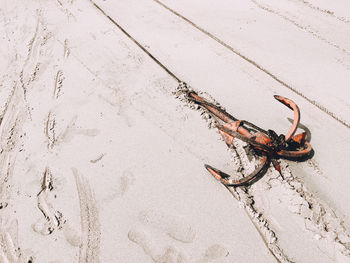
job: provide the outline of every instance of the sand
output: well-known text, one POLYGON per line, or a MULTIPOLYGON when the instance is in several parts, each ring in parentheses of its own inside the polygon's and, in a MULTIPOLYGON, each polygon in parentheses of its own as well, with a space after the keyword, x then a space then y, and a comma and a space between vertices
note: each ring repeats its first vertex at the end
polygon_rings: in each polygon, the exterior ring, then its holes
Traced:
POLYGON ((2 0, 0 6, 0 55, 0 141, 1 145, 0 160, 0 262, 51 262, 131 262, 350 262, 350 217, 348 165, 350 114, 348 85, 350 76, 349 2, 343 0, 329 1, 270 0, 232 1, 107 0, 11 1, 2 0), (236 138, 233 150, 228 150, 217 131, 210 127, 210 121, 180 96, 179 81, 187 82, 187 86, 218 102, 239 119, 246 119, 264 128, 271 128, 280 133, 286 132, 290 125, 291 111, 272 98, 276 93, 294 100, 301 109, 300 131, 306 130, 315 152, 312 158, 304 162, 281 161, 283 177, 271 166, 261 179, 249 187, 226 188, 204 169, 204 164, 210 164, 239 178, 248 174, 258 163, 257 157, 247 150, 247 145, 236 138))

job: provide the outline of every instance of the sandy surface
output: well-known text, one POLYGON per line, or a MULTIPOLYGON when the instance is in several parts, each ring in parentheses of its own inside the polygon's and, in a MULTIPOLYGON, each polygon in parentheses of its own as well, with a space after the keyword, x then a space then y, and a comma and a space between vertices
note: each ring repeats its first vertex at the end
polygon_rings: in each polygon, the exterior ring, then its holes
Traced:
POLYGON ((0 181, 0 262, 51 262, 160 262, 350 262, 350 221, 348 152, 350 148, 350 93, 348 87, 350 76, 350 7, 349 1, 297 0, 212 1, 104 0, 11 1, 0 0, 0 118, 0 181), (184 81, 192 88, 217 101, 235 116, 284 134, 288 129, 293 112, 273 100, 273 95, 278 94, 294 100, 299 105, 302 115, 300 130, 307 130, 315 152, 312 159, 302 162, 281 161, 283 179, 271 166, 262 178, 250 187, 226 188, 207 173, 203 166, 207 163, 241 177, 254 168, 258 161, 242 141, 234 140, 235 150, 228 151, 216 130, 208 128, 209 122, 180 97, 178 80, 184 81))

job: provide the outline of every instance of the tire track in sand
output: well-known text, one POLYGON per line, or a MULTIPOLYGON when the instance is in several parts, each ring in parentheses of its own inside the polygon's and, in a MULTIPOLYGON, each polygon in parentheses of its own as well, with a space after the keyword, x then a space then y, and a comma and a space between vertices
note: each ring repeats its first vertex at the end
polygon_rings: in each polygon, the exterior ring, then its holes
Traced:
POLYGON ((17 155, 20 150, 23 134, 22 128, 27 116, 24 104, 24 93, 19 84, 15 82, 13 89, 2 114, 0 125, 0 200, 1 204, 0 225, 0 262, 17 263, 30 262, 31 258, 20 246, 20 243, 18 239, 18 221, 12 217, 11 211, 6 210, 8 205, 12 203, 13 187, 11 180, 13 176, 13 171, 17 155))
MULTIPOLYGON (((242 53, 238 50, 232 46, 228 44, 211 33, 198 25, 186 17, 174 10, 169 7, 160 1, 158 0, 152 0, 167 10, 186 22, 221 45, 226 48, 252 65, 269 76, 283 86, 304 99, 308 102, 316 107, 346 127, 350 129, 350 123, 346 121, 340 117, 335 113, 325 107, 317 101, 305 95, 299 90, 280 78, 274 73, 257 62, 253 59, 242 53)), ((95 6, 115 24, 117 23, 109 17, 103 10, 94 3, 95 6)), ((150 55, 152 59, 155 56, 150 55)), ((350 51, 346 51, 350 55, 350 51)), ((135 42, 137 40, 131 39, 135 42)), ((122 31, 125 32, 124 28, 122 31)), ((142 45, 138 43, 139 46, 142 45)), ((145 48, 141 47, 143 50, 145 48)), ((146 53, 150 54, 148 51, 146 53)), ((156 62, 158 63, 158 59, 156 62)), ((252 0, 250 1, 256 1, 252 0)))
POLYGON ((336 43, 328 39, 320 34, 314 30, 313 31, 309 25, 304 25, 295 20, 295 16, 288 16, 282 12, 281 12, 277 9, 275 9, 270 6, 265 5, 260 2, 255 0, 251 0, 251 2, 259 8, 265 11, 275 15, 288 22, 292 24, 298 28, 308 33, 314 37, 318 39, 339 50, 349 56, 350 55, 350 51, 342 47, 336 43))
POLYGON ((72 168, 76 183, 80 204, 81 226, 82 233, 81 238, 80 250, 79 255, 79 262, 84 263, 95 263, 99 262, 100 240, 101 237, 100 224, 98 217, 98 211, 93 193, 87 180, 87 179, 80 175, 79 174, 76 168, 72 168))
POLYGON ((350 20, 344 17, 342 17, 338 15, 333 11, 332 10, 324 9, 318 6, 314 5, 310 2, 305 0, 290 0, 288 1, 300 2, 311 9, 312 9, 319 12, 332 17, 346 24, 350 24, 350 20))

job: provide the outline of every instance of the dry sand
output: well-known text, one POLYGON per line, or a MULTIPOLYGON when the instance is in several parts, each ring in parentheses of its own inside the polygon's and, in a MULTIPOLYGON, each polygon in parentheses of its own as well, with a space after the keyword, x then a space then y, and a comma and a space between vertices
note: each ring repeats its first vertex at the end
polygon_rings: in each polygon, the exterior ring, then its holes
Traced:
POLYGON ((348 1, 300 0, 223 0, 219 1, 179 0, 96 0, 18 1, 0 0, 0 111, 1 115, 0 134, 0 262, 8 263, 27 262, 59 263, 68 262, 156 262, 160 263, 185 262, 350 262, 350 219, 348 153, 350 149, 350 94, 348 84, 350 80, 350 5, 348 1), (302 162, 281 161, 283 179, 271 166, 262 178, 250 187, 226 188, 207 173, 203 166, 207 163, 240 177, 254 169, 257 161, 242 141, 234 140, 235 150, 228 151, 216 130, 208 128, 210 122, 186 102, 174 96, 179 86, 179 79, 211 99, 215 99, 237 118, 246 119, 260 126, 285 133, 290 125, 291 110, 274 101, 273 95, 278 94, 294 100, 300 107, 302 114, 300 129, 308 131, 315 153, 312 159, 302 162))

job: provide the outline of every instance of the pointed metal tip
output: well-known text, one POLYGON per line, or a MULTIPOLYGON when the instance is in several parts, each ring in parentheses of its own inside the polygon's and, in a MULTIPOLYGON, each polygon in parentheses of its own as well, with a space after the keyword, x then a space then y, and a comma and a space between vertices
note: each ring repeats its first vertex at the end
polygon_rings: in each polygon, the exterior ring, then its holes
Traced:
POLYGON ((206 164, 204 165, 208 172, 218 180, 221 180, 222 178, 220 173, 221 172, 211 166, 207 164, 206 164))
POLYGON ((208 172, 209 172, 215 177, 219 180, 221 180, 223 178, 229 178, 230 176, 230 175, 223 172, 207 164, 204 165, 208 172))
POLYGON ((279 95, 274 95, 274 98, 279 101, 283 99, 283 97, 279 95))
POLYGON ((209 169, 215 171, 217 170, 211 166, 207 164, 204 164, 204 166, 209 172, 209 169))
POLYGON ((212 174, 214 173, 220 175, 221 173, 221 171, 207 164, 203 165, 205 166, 206 170, 210 172, 212 174))

